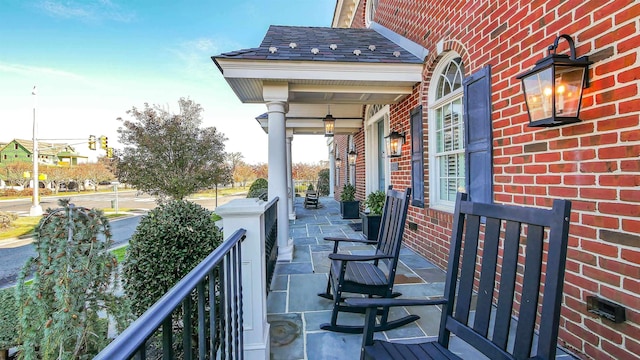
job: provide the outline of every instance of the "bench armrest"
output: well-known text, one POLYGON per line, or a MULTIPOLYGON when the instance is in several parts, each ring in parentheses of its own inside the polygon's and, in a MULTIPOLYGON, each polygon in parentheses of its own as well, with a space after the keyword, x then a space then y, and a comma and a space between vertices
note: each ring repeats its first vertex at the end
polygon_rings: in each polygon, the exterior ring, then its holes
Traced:
POLYGON ((349 238, 329 237, 324 237, 324 240, 328 241, 341 242, 355 242, 369 244, 377 244, 377 240, 370 240, 354 238, 349 238))
POLYGON ((442 298, 434 299, 408 299, 386 298, 347 298, 345 301, 348 305, 356 307, 383 307, 406 306, 438 305, 445 304, 447 303, 447 299, 442 298))
POLYGON ((329 259, 333 260, 348 261, 367 261, 385 259, 390 259, 394 257, 382 254, 362 255, 355 255, 339 253, 329 254, 329 259))

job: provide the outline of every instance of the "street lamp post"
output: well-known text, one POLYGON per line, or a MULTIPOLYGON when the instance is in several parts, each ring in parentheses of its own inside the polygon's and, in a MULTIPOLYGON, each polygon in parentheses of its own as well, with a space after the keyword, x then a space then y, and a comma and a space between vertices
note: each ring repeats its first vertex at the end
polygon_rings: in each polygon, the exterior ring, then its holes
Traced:
POLYGON ((32 198, 33 202, 30 211, 30 216, 41 216, 43 212, 41 207, 39 203, 39 188, 38 165, 38 147, 36 135, 36 107, 37 103, 36 88, 34 85, 32 93, 33 99, 33 151, 32 155, 33 159, 33 194, 32 198))

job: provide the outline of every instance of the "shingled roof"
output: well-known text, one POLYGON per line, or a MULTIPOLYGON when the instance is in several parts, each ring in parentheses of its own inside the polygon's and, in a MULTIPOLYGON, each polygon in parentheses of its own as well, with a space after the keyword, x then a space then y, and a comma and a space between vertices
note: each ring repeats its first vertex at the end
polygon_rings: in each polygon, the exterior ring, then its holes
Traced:
POLYGON ((422 60, 403 48, 372 29, 280 26, 271 25, 259 47, 240 50, 224 53, 212 58, 224 58, 262 60, 318 61, 381 63, 406 63, 421 64, 422 60))

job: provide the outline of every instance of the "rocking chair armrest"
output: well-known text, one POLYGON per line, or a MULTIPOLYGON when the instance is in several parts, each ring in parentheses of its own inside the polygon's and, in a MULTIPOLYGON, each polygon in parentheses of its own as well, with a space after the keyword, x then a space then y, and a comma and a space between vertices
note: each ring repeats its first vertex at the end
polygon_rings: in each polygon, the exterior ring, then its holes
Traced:
POLYGON ((376 244, 378 240, 370 240, 354 238, 350 238, 332 237, 324 237, 324 240, 328 241, 341 242, 355 242, 369 244, 376 244))
POLYGON ((407 306, 439 305, 446 304, 448 300, 444 298, 432 299, 409 299, 387 298, 348 298, 344 300, 348 305, 356 307, 363 307, 367 308, 376 307, 384 307, 407 306))
POLYGON ((394 257, 392 256, 382 254, 362 255, 355 255, 340 253, 333 253, 328 256, 330 260, 349 261, 367 261, 385 259, 390 259, 394 257))

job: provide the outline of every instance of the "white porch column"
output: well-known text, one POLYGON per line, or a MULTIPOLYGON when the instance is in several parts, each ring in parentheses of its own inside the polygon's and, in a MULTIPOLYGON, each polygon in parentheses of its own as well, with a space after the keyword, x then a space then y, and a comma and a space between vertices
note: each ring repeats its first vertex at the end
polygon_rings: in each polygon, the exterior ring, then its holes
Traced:
POLYGON ((282 219, 278 224, 278 261, 291 261, 293 252, 293 245, 289 238, 288 210, 287 177, 286 136, 286 125, 285 114, 287 110, 288 89, 288 85, 277 83, 273 84, 265 83, 263 86, 263 96, 267 106, 268 112, 268 185, 269 199, 279 197, 278 208, 278 219, 282 219))
POLYGON ((287 167, 287 174, 288 198, 288 202, 289 220, 295 220, 296 218, 295 207, 294 209, 295 190, 293 181, 292 176, 292 146, 293 130, 288 129, 286 132, 286 145, 287 167))
POLYGON ((329 158, 329 168, 330 172, 329 177, 329 197, 334 197, 335 181, 335 154, 333 149, 334 145, 332 144, 328 146, 329 158))
POLYGON ((264 214, 268 204, 256 198, 248 198, 246 199, 237 199, 216 208, 216 213, 222 217, 223 227, 225 238, 240 228, 246 229, 246 237, 241 246, 243 306, 244 358, 248 360, 261 360, 268 359, 270 355, 270 341, 269 334, 270 326, 267 319, 266 272, 265 245, 265 225, 264 214))

